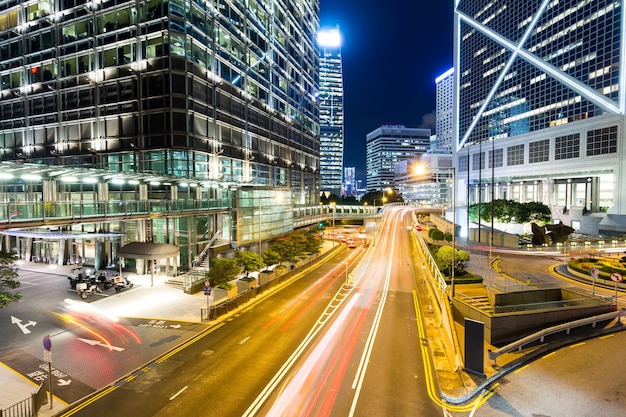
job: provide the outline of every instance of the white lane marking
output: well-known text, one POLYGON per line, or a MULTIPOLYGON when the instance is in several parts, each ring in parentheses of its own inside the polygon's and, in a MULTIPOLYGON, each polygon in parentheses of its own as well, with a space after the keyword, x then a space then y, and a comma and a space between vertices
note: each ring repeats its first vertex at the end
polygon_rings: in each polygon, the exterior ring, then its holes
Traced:
POLYGON ((184 387, 175 394, 169 398, 170 401, 174 399, 188 388, 188 386, 186 386, 184 387))

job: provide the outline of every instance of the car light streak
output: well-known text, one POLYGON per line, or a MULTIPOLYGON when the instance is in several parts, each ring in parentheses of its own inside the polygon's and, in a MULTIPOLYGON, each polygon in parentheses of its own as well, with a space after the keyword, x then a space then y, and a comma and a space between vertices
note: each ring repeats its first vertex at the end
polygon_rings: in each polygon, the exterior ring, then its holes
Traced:
MULTIPOLYGON (((332 275, 335 279, 327 281, 323 288, 317 290, 314 297, 312 297, 306 305, 302 307, 298 313, 293 315, 293 317, 285 324, 279 329, 284 332, 299 319, 302 314, 319 298, 323 295, 328 288, 338 279, 343 279, 345 272, 345 268, 347 268, 351 265, 346 266, 346 265, 339 264, 326 276, 332 275)), ((352 256, 346 258, 346 262, 350 260, 352 256)))
MULTIPOLYGON (((294 298, 285 306, 279 311, 279 315, 274 317, 261 328, 264 330, 272 326, 277 321, 280 319, 280 315, 284 315, 284 313, 291 311, 296 308, 297 304, 311 293, 313 297, 307 305, 308 306, 320 297, 328 287, 332 285, 341 275, 339 272, 339 266, 330 271, 323 277, 316 281, 316 283, 308 288, 295 298, 294 298), (327 279, 332 276, 332 281, 327 279), (317 288, 323 284, 321 289, 317 288)), ((281 331, 286 330, 281 328, 281 331)))
POLYGON ((331 326, 320 341, 315 347, 302 366, 297 372, 285 388, 280 394, 267 414, 267 416, 276 416, 291 415, 295 409, 293 404, 293 400, 299 397, 306 382, 315 366, 317 361, 321 359, 325 351, 333 342, 333 340, 349 316, 351 309, 356 303, 360 295, 358 293, 353 295, 351 299, 331 326))
MULTIPOLYGON (((368 336, 364 350, 362 354, 352 386, 355 391, 349 414, 349 416, 353 416, 355 412, 365 376, 367 367, 366 365, 369 361, 382 316, 387 297, 388 292, 392 266, 392 256, 386 259, 388 259, 386 275, 385 276, 384 287, 382 291, 382 297, 377 309, 373 324, 368 336)), ((395 247, 395 239, 392 239, 390 250, 392 254, 395 247)))

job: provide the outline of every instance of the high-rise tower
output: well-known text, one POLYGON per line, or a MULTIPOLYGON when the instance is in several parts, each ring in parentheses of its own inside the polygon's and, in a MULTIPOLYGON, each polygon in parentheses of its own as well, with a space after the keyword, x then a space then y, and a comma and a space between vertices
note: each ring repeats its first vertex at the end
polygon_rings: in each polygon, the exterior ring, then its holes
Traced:
POLYGON ((456 148, 458 160, 459 187, 468 188, 457 193, 463 205, 503 198, 521 201, 539 201, 551 206, 553 221, 561 221, 584 233, 626 233, 626 186, 621 174, 626 168, 623 147, 625 136, 626 87, 624 1, 537 0, 516 3, 505 0, 461 1, 456 2, 455 52, 456 148))
POLYGON ((340 195, 342 190, 343 153, 344 149, 344 117, 343 94, 343 80, 341 50, 341 36, 338 29, 319 32, 318 39, 320 59, 319 82, 320 86, 319 95, 320 130, 320 191, 340 195))
MULTIPOLYGON (((64 216, 69 210, 55 210, 57 206, 89 203, 133 208, 139 212, 153 201, 165 202, 173 207, 198 207, 195 213, 177 211, 150 218, 109 219, 110 210, 95 209, 92 214, 100 216, 99 223, 86 221, 58 225, 68 231, 115 231, 115 246, 125 241, 153 241, 178 245, 182 265, 192 265, 195 256, 218 239, 230 247, 256 245, 292 230, 290 215, 293 206, 317 205, 319 198, 319 117, 317 104, 319 56, 315 38, 319 28, 319 0, 249 0, 245 2, 226 0, 166 0, 115 1, 57 0, 28 1, 0 0, 0 162, 15 171, 0 178, 1 202, 21 201, 25 204, 45 203, 50 215, 64 216), (21 174, 30 167, 39 174, 26 180, 21 174)), ((50 244, 61 259, 71 252, 71 241, 50 244)), ((27 257, 33 247, 30 236, 6 245, 28 248, 19 255, 27 257)), ((36 225, 39 210, 28 213, 36 225)), ((107 240, 108 259, 116 257, 107 240)), ((45 239, 53 239, 46 230, 38 230, 45 239)))

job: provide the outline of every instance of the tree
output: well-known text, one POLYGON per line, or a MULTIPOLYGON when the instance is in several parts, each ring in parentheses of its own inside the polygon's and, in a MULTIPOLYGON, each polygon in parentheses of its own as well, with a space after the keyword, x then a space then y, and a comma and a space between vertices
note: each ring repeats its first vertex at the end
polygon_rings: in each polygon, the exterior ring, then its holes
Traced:
POLYGON ((236 276, 241 270, 235 259, 225 258, 213 258, 212 266, 205 276, 211 281, 211 285, 215 287, 223 286, 236 277, 236 276))
POLYGON ((280 264, 282 260, 282 258, 279 253, 272 249, 271 245, 270 248, 269 248, 263 252, 262 257, 263 262, 267 266, 275 265, 276 264, 280 264))
POLYGON ((543 224, 549 222, 551 215, 550 208, 544 204, 539 202, 531 202, 521 203, 511 200, 501 200, 478 204, 474 204, 469 207, 469 214, 472 221, 477 222, 479 213, 480 212, 480 221, 491 222, 493 212, 493 219, 501 223, 515 223, 522 224, 532 222, 543 224))
POLYGON ((322 242, 320 236, 312 229, 308 229, 304 234, 305 239, 304 242, 304 251, 311 253, 315 253, 319 252, 322 242))
POLYGON ((444 234, 441 230, 433 228, 429 232, 429 236, 435 241, 439 241, 444 239, 444 234))
POLYGON ((255 252, 243 251, 237 250, 235 257, 236 262, 246 275, 248 278, 249 272, 253 272, 261 270, 265 265, 260 255, 255 252))
POLYGON ((462 250, 458 250, 450 246, 441 246, 437 251, 435 255, 435 259, 441 271, 448 271, 448 275, 451 275, 451 270, 454 260, 455 271, 462 271, 463 268, 466 262, 469 261, 470 256, 469 252, 462 250))
POLYGON ((20 287, 21 283, 17 280, 18 274, 16 268, 13 263, 16 259, 16 255, 1 251, 0 252, 0 308, 3 308, 12 302, 19 301, 22 297, 20 293, 14 293, 9 291, 20 287))

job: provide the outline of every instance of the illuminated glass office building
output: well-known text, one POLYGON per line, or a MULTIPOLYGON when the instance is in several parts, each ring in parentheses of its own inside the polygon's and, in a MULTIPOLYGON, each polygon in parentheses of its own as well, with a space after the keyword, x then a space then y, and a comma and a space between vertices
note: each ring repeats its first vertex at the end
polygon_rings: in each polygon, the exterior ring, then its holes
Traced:
POLYGON ((319 82, 320 86, 319 95, 320 135, 320 189, 322 193, 341 195, 342 191, 342 173, 343 167, 344 133, 343 78, 341 51, 341 36, 338 29, 320 31, 318 39, 320 57, 319 82))
POLYGON ((461 1, 455 5, 455 127, 458 181, 458 207, 494 199, 512 199, 523 202, 540 201, 551 207, 554 222, 562 221, 583 233, 596 234, 626 233, 626 183, 622 178, 626 165, 624 161, 626 90, 624 2, 611 0, 583 1, 578 0, 510 2, 503 0, 461 1))
POLYGON ((404 160, 410 160, 426 153, 430 148, 430 141, 431 133, 430 129, 416 128, 411 128, 400 125, 384 125, 367 134, 366 139, 366 171, 367 191, 379 191, 389 187, 397 189, 395 169, 396 164, 404 160))
MULTIPOLYGON (((167 200, 228 201, 226 211, 202 214, 202 219, 181 217, 174 221, 127 223, 126 240, 152 240, 159 229, 159 240, 180 245, 191 260, 197 238, 205 241, 219 231, 221 239, 238 244, 260 241, 261 229, 254 222, 266 222, 259 212, 264 192, 241 192, 242 187, 288 189, 293 197, 283 203, 286 207, 316 205, 319 200, 319 119, 317 104, 319 58, 315 38, 319 25, 319 0, 251 0, 244 2, 225 0, 114 1, 52 0, 28 1, 0 0, 0 161, 58 167, 60 171, 45 170, 40 181, 28 184, 29 192, 13 196, 18 199, 57 203, 61 201, 167 200), (70 169, 76 169, 77 180, 59 181, 60 176, 70 179, 70 169), (187 231, 190 225, 203 224, 204 230, 187 231)), ((15 190, 25 185, 16 173, 13 179, 4 179, 4 190, 15 190)), ((84 229, 122 228, 114 223, 80 226, 84 229)))

